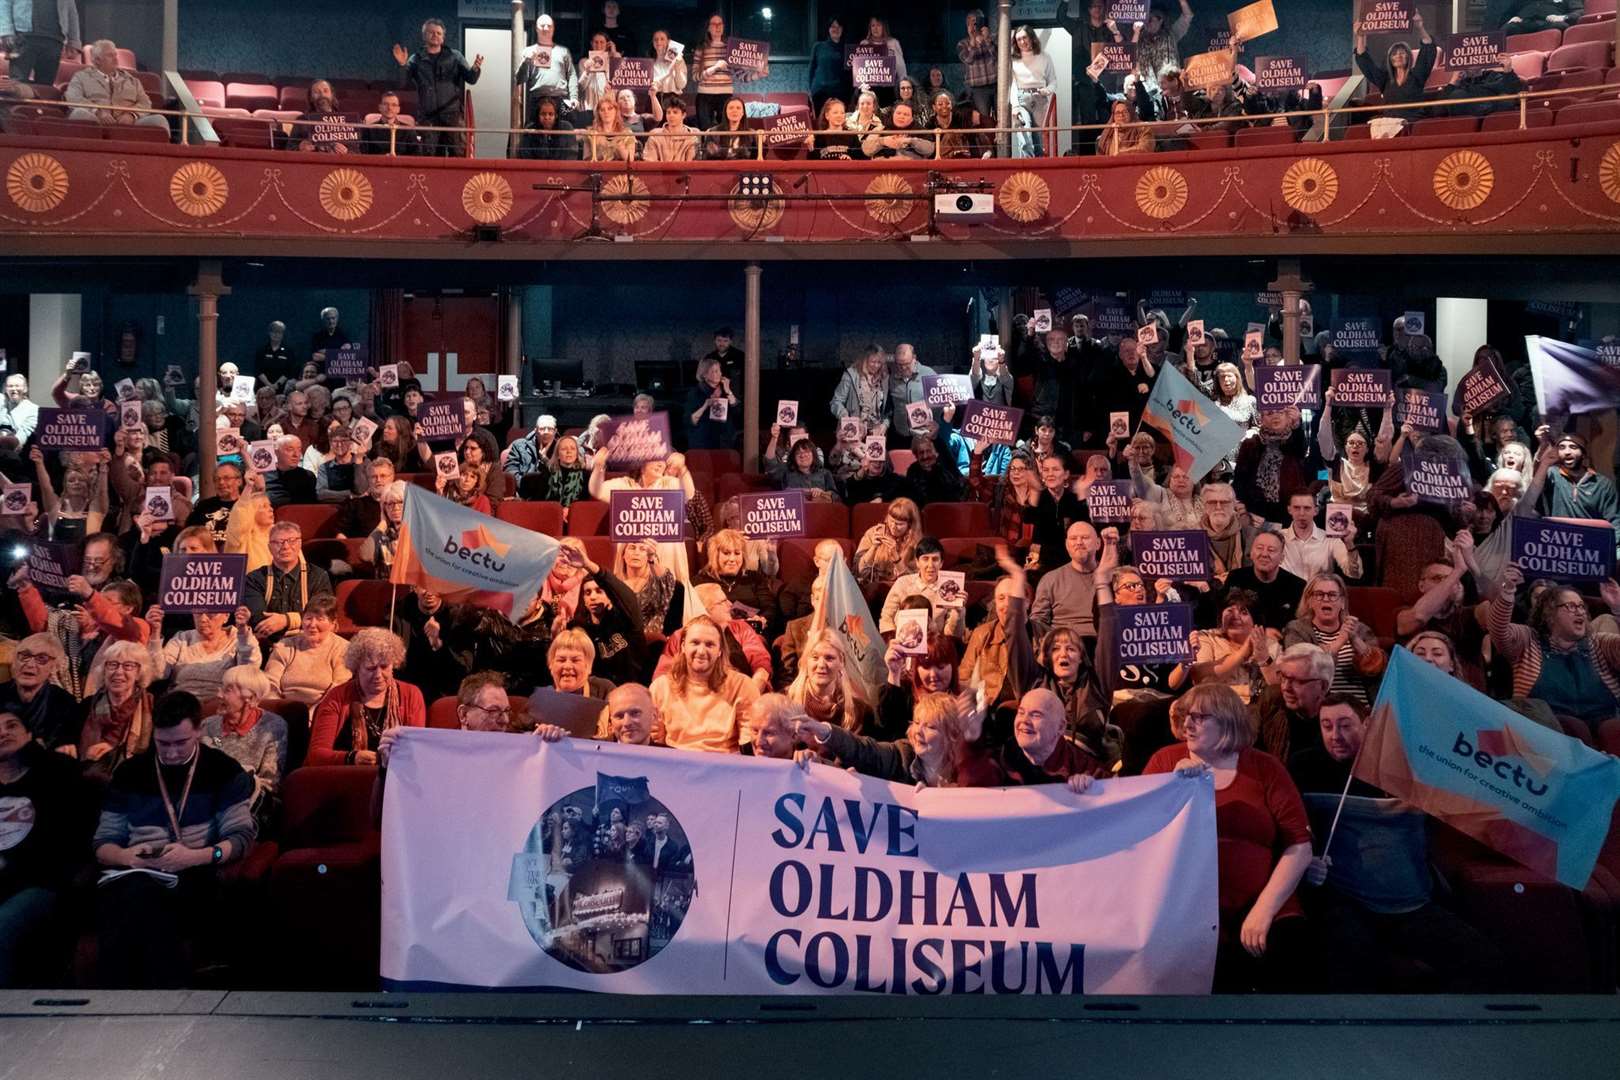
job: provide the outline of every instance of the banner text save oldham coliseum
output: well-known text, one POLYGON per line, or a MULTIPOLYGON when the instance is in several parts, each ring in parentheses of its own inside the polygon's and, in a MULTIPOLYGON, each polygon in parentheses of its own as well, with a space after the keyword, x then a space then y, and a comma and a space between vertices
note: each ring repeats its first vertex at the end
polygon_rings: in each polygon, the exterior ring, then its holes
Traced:
POLYGON ((804 794, 787 792, 777 799, 771 841, 786 850, 884 856, 884 867, 788 857, 774 868, 769 883, 770 902, 776 914, 795 923, 772 932, 763 951, 768 977, 784 987, 804 979, 816 987, 892 994, 1083 993, 1084 946, 1030 940, 1040 927, 1037 873, 942 873, 926 868, 890 870, 888 860, 920 857, 915 832, 917 811, 894 804, 823 798, 818 808, 807 807, 804 794), (842 929, 805 929, 805 922, 875 923, 893 918, 901 927, 916 926, 916 936, 881 937, 842 929))

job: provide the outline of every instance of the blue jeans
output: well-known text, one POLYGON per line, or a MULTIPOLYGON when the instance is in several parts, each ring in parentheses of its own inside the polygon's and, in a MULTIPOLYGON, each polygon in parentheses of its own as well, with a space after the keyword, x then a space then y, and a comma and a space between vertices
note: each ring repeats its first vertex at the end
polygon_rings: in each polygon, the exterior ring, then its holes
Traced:
POLYGON ((60 898, 54 890, 41 887, 29 887, 21 890, 0 903, 0 988, 17 987, 41 976, 41 958, 49 953, 55 934, 50 932, 55 921, 60 898))

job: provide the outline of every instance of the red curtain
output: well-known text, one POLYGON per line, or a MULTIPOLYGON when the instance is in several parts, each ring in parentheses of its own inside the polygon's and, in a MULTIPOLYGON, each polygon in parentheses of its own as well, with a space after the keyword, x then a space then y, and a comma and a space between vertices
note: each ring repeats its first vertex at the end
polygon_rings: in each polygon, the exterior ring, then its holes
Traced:
POLYGON ((397 362, 403 341, 403 289, 377 289, 372 291, 369 350, 373 366, 397 362))

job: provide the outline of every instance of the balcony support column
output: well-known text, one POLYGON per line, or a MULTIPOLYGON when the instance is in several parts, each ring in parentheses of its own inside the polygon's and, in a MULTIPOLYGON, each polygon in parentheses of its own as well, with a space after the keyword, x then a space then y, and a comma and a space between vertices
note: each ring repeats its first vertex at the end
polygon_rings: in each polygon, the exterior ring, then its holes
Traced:
POLYGON ((744 356, 743 433, 743 470, 754 474, 759 471, 760 429, 760 314, 762 266, 757 262, 749 262, 745 268, 744 356))
POLYGON ((1269 284, 1268 289, 1281 293, 1282 299, 1283 341, 1284 363, 1297 364, 1301 362, 1301 342, 1300 333, 1302 296, 1313 290, 1313 285, 1303 277, 1300 260, 1296 258, 1287 258, 1279 260, 1276 280, 1269 284))
POLYGON ((1012 112, 1010 102, 1010 90, 1012 79, 1011 31, 1012 0, 997 0, 997 83, 996 126, 1004 131, 996 135, 997 157, 1007 157, 1010 153, 1010 142, 1005 130, 1012 125, 1012 112))
POLYGON ((196 279, 187 291, 198 301, 198 342, 199 374, 197 394, 198 414, 199 499, 216 495, 218 358, 217 342, 218 302, 220 297, 229 295, 231 290, 223 284, 221 264, 218 260, 201 260, 198 264, 196 279))

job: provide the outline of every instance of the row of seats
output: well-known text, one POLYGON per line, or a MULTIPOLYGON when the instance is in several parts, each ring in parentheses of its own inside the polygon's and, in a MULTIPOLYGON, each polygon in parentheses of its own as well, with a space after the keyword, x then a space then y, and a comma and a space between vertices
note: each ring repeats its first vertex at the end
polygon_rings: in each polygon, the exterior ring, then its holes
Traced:
POLYGON ((1552 28, 1525 34, 1508 34, 1505 38, 1505 47, 1511 53, 1533 50, 1544 52, 1550 52, 1561 47, 1604 41, 1612 43, 1615 35, 1614 14, 1612 7, 1605 13, 1593 13, 1589 10, 1580 23, 1562 28, 1552 28))

